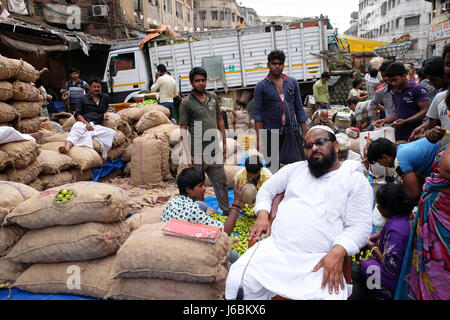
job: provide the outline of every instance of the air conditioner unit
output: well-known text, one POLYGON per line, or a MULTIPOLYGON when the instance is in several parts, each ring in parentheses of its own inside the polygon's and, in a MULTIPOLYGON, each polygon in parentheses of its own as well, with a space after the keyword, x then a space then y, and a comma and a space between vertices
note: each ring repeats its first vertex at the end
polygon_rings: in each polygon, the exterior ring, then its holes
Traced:
POLYGON ((450 2, 444 2, 446 3, 442 3, 441 10, 444 11, 450 11, 450 2))
POLYGON ((107 16, 109 11, 109 9, 107 5, 93 5, 92 8, 92 12, 94 17, 99 16, 107 16))

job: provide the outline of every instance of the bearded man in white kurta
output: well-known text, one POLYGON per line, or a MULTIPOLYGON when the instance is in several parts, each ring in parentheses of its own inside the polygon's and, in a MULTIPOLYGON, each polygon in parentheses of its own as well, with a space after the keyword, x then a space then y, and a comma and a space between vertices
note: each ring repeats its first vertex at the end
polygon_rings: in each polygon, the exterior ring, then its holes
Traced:
POLYGON ((368 241, 372 231, 371 215, 373 203, 373 190, 361 171, 361 162, 350 160, 340 163, 338 159, 339 145, 332 130, 324 126, 317 126, 310 129, 305 140, 305 149, 308 160, 291 164, 282 168, 262 186, 258 193, 254 210, 257 214, 257 219, 250 232, 250 238, 258 238, 266 232, 267 237, 252 247, 232 265, 226 283, 226 299, 236 299, 239 287, 243 287, 243 299, 254 300, 268 300, 277 295, 288 299, 305 300, 321 299, 330 300, 347 299, 351 290, 345 283, 343 275, 343 264, 345 257, 356 254, 368 241), (277 215, 271 227, 268 217, 274 198, 283 191, 286 195, 278 208, 277 215))

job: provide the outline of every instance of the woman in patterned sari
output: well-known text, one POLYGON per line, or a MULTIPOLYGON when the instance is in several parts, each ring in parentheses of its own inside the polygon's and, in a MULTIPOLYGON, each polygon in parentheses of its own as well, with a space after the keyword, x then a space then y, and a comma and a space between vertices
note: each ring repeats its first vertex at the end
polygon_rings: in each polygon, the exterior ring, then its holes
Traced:
POLYGON ((446 145, 441 150, 433 164, 433 173, 426 179, 416 215, 412 217, 413 221, 409 240, 395 297, 396 300, 414 299, 419 300, 450 300, 450 258, 449 254, 450 240, 450 149, 446 145))

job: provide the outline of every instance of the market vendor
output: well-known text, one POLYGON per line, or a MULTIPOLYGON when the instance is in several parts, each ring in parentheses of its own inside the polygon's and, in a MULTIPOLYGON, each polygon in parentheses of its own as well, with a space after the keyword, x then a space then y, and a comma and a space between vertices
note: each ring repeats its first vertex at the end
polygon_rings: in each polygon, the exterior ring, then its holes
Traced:
POLYGON ((326 126, 317 126, 310 129, 307 134, 304 147, 307 155, 307 161, 301 161, 285 166, 264 183, 258 193, 255 209, 257 219, 249 234, 250 238, 259 239, 264 233, 268 237, 249 249, 231 266, 226 283, 226 299, 235 299, 242 296, 243 300, 269 300, 278 295, 284 298, 300 300, 327 299, 332 300, 347 299, 349 294, 343 275, 344 257, 356 254, 369 240, 372 228, 372 218, 373 192, 367 180, 360 171, 361 165, 356 161, 346 161, 341 164, 338 160, 339 147, 334 132, 326 126), (279 205, 278 212, 272 225, 268 221, 274 198, 284 192, 284 198, 279 205))
POLYGON ((77 121, 73 126, 66 140, 65 146, 61 146, 59 149, 59 153, 67 154, 73 146, 86 147, 93 148, 93 139, 95 138, 101 145, 103 149, 102 159, 106 159, 108 151, 111 149, 116 132, 115 130, 102 126, 103 120, 108 119, 108 114, 107 112, 110 100, 108 95, 101 92, 101 80, 97 79, 94 79, 89 82, 89 93, 81 97, 79 102, 78 102, 74 116, 77 121))
POLYGON ((350 151, 351 143, 350 139, 346 134, 342 133, 338 133, 336 136, 337 140, 339 144, 339 151, 338 155, 339 161, 344 162, 342 161, 349 160, 353 160, 361 162, 362 160, 361 155, 351 150, 350 151))

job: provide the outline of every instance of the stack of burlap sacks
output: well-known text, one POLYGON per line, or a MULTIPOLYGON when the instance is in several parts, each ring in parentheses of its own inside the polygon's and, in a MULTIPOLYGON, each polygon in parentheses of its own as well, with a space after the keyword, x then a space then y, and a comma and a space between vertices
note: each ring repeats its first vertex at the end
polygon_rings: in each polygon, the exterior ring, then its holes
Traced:
POLYGON ((40 93, 39 89, 34 86, 34 83, 46 69, 38 71, 30 64, 22 60, 9 59, 0 55, 0 126, 12 126, 22 133, 33 133, 39 131, 41 127, 39 116, 42 111, 42 106, 46 103, 40 93))
POLYGON ((8 223, 4 224, 5 218, 20 204, 38 194, 36 190, 26 185, 20 183, 0 181, 0 255, 0 286, 10 286, 29 265, 18 263, 5 257, 21 238, 25 235, 28 230, 16 224, 8 223))
POLYGON ((8 249, 8 253, 3 259, 21 265, 30 266, 16 280, 12 286, 28 292, 47 294, 64 294, 81 295, 99 298, 104 298, 111 288, 113 281, 110 271, 117 251, 130 235, 131 229, 123 220, 128 215, 128 197, 120 188, 105 184, 90 182, 80 182, 46 190, 32 196, 27 200, 19 204, 12 212, 7 215, 6 223, 12 223, 28 230, 15 245, 8 249), (55 198, 63 188, 74 192, 75 196, 67 203, 56 203, 55 198))
POLYGON ((159 222, 152 224, 145 224, 139 227, 128 239, 118 252, 112 268, 112 275, 114 279, 112 287, 106 298, 121 300, 214 300, 223 299, 225 290, 225 283, 230 265, 228 259, 232 244, 231 240, 223 231, 216 243, 210 243, 178 237, 164 235, 162 229, 166 223, 159 222))

